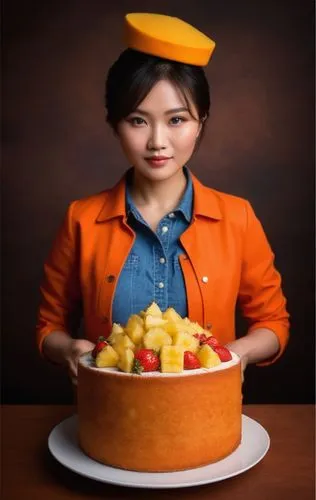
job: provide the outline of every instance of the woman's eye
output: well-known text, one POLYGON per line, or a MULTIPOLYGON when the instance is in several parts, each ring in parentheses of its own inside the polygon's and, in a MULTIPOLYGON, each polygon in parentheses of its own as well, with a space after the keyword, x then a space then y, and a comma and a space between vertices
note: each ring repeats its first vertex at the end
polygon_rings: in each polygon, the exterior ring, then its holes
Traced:
POLYGON ((173 125, 177 125, 185 121, 186 120, 182 117, 173 117, 172 119, 171 117, 170 123, 173 125))
POLYGON ((135 126, 142 125, 146 122, 142 119, 143 118, 138 117, 133 117, 129 120, 132 125, 137 125, 135 126))

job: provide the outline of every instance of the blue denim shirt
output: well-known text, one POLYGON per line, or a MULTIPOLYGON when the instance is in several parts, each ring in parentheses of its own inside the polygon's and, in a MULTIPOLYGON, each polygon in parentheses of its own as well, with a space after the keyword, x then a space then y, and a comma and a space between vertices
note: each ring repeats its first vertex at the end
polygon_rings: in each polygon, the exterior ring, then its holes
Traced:
POLYGON ((136 314, 155 301, 163 311, 172 306, 183 317, 187 316, 187 300, 184 280, 179 260, 179 255, 184 253, 179 238, 189 225, 192 217, 193 195, 193 186, 189 171, 184 166, 184 171, 187 178, 187 185, 183 196, 176 210, 168 214, 160 220, 156 232, 152 230, 143 218, 135 206, 131 197, 128 182, 126 188, 126 199, 127 221, 136 234, 136 239, 119 277, 114 297, 112 315, 113 322, 125 324, 131 314, 136 314))

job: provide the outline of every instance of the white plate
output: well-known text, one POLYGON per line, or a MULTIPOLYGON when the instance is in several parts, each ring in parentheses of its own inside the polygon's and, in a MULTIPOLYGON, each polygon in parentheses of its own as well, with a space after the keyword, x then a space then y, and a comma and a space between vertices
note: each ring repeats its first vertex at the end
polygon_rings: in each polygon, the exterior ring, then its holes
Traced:
POLYGON ((84 454, 78 445, 77 436, 77 415, 73 415, 54 427, 49 436, 48 445, 50 451, 57 461, 69 469, 83 476, 96 480, 122 486, 145 488, 172 488, 198 486, 226 479, 238 475, 256 465, 265 455, 269 449, 270 441, 268 433, 258 422, 242 414, 242 440, 240 445, 231 455, 214 464, 178 472, 155 473, 128 471, 104 465, 93 460, 84 454))

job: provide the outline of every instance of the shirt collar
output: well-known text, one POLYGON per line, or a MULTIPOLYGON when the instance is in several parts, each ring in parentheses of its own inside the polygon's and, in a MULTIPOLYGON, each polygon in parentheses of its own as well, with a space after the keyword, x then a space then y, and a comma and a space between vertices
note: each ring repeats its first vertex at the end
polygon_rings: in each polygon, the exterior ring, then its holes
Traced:
POLYGON ((138 218, 137 211, 131 195, 131 187, 132 173, 132 169, 129 169, 126 175, 126 189, 125 193, 126 203, 126 213, 127 217, 131 214, 133 214, 135 218, 138 218))
POLYGON ((182 197, 178 206, 175 211, 181 211, 184 216, 188 223, 189 222, 190 222, 192 218, 193 200, 193 186, 191 176, 189 169, 185 166, 184 169, 184 173, 187 179, 187 183, 185 191, 182 197))
MULTIPOLYGON (((205 186, 186 168, 188 172, 188 181, 191 181, 192 197, 194 193, 193 212, 193 217, 202 216, 216 220, 220 220, 223 216, 221 206, 220 194, 216 191, 210 188, 205 186)), ((98 222, 102 222, 121 216, 126 217, 127 213, 126 194, 127 189, 126 188, 128 176, 131 175, 131 169, 129 169, 112 189, 105 191, 106 199, 96 220, 98 222)), ((179 210, 183 200, 185 199, 190 185, 188 182, 186 190, 178 208, 179 210)), ((185 217, 189 216, 188 220, 191 220, 191 214, 184 210, 185 217)))

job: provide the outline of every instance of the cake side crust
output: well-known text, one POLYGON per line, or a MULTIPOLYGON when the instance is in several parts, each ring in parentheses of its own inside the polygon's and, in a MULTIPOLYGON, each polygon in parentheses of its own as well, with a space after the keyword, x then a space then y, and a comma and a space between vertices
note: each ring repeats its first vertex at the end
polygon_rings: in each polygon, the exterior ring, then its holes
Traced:
POLYGON ((241 413, 242 405, 240 360, 235 358, 233 365, 221 370, 209 370, 184 376, 146 376, 134 374, 119 375, 115 372, 98 370, 79 363, 78 387, 79 442, 86 454, 102 463, 130 470, 157 472, 188 469, 217 461, 231 453, 239 445, 241 438, 241 413))

